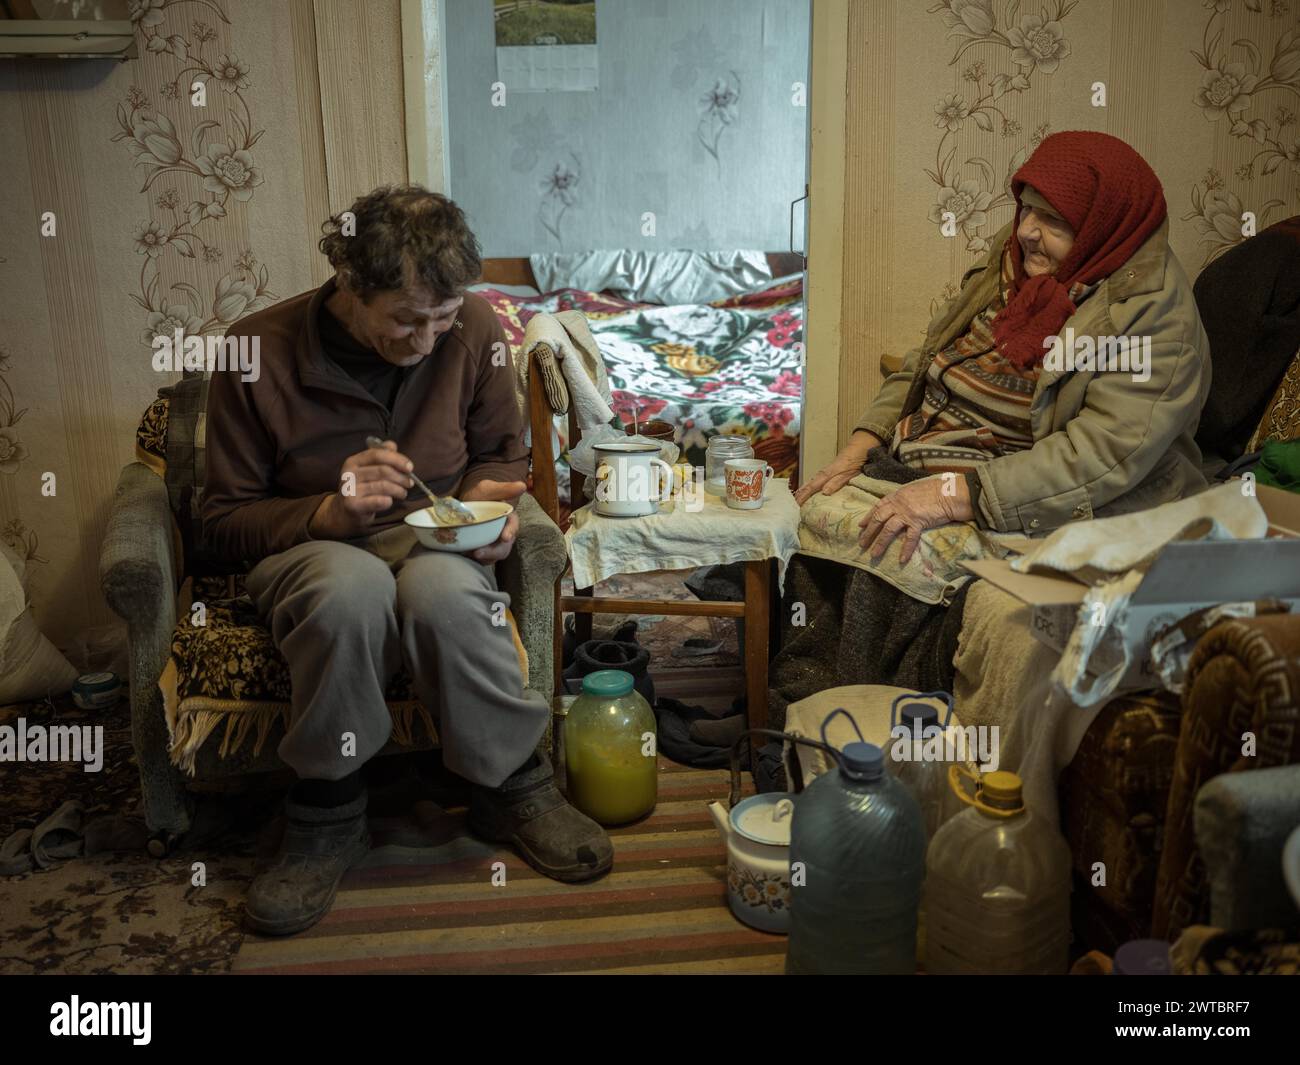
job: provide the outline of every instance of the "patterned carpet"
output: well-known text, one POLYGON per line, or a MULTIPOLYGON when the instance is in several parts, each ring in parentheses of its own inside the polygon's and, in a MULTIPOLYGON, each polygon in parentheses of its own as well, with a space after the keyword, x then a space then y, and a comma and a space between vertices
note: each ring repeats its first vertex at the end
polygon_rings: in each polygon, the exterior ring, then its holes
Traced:
MULTIPOLYGON (((786 941, 749 929, 730 916, 724 893, 725 848, 707 811, 707 802, 725 799, 729 782, 724 772, 691 770, 660 758, 659 806, 649 819, 611 832, 617 854, 613 873, 589 885, 564 885, 539 876, 512 853, 469 837, 454 791, 423 788, 415 802, 371 790, 373 849, 365 863, 347 875, 334 910, 316 929, 284 941, 245 936, 240 923, 243 897, 260 857, 274 850, 280 789, 269 778, 252 794, 200 796, 201 838, 161 862, 136 849, 79 858, 19 877, 0 877, 0 973, 218 973, 230 971, 401 972, 780 972, 786 941), (504 862, 505 886, 491 886, 492 863, 504 862), (203 862, 206 884, 194 885, 194 862, 203 862)), ((88 774, 78 766, 0 763, 0 840, 19 827, 32 828, 68 798, 84 803, 87 819, 114 812, 139 817, 139 786, 125 703, 94 716, 62 700, 0 707, 0 723, 104 723, 106 748, 103 772, 88 774)))
MULTIPOLYGON (((189 973, 226 971, 243 935, 240 925, 243 894, 252 876, 258 829, 274 813, 275 794, 203 798, 198 840, 186 850, 159 862, 140 849, 77 858, 26 875, 0 878, 0 973, 189 973), (195 886, 192 862, 204 862, 206 884, 195 886)), ((81 711, 63 696, 57 700, 0 707, 0 724, 15 725, 20 716, 30 725, 104 724, 105 748, 102 772, 88 773, 75 764, 0 763, 0 842, 19 828, 34 828, 69 798, 83 802, 86 820, 118 812, 139 820, 139 778, 131 746, 126 698, 109 711, 81 711)))
MULTIPOLYGON (((666 965, 676 971, 779 971, 785 942, 745 929, 727 912, 721 887, 723 848, 705 808, 705 799, 726 798, 725 774, 692 771, 662 760, 661 804, 650 820, 615 832, 617 871, 593 885, 570 887, 541 878, 509 852, 498 853, 464 835, 459 812, 446 813, 426 799, 400 818, 371 817, 377 847, 364 868, 351 873, 335 913, 314 932, 279 944, 250 939, 242 951, 241 903, 260 854, 274 848, 275 818, 284 782, 261 778, 251 793, 200 795, 198 838, 161 862, 136 849, 82 857, 20 876, 0 877, 0 973, 215 973, 238 969, 295 966, 371 969, 453 967, 458 971, 529 971, 666 965), (508 888, 483 889, 483 872, 496 857, 505 862, 508 888), (195 885, 194 862, 203 862, 206 884, 195 885), (665 912, 679 934, 663 937, 665 912), (375 932, 374 945, 347 937, 375 932), (458 944, 450 955, 441 943, 458 944)), ((126 694, 110 711, 82 711, 66 697, 0 707, 0 724, 104 725, 105 749, 102 772, 85 773, 80 765, 0 762, 0 843, 19 828, 32 829, 71 798, 84 804, 86 820, 117 813, 141 823, 138 773, 131 742, 126 694)), ((725 704, 742 688, 735 624, 727 619, 664 617, 643 618, 638 638, 652 653, 652 668, 663 692, 685 700, 725 704), (691 636, 722 644, 714 654, 690 658, 675 653, 691 636)), ((614 579, 598 588, 598 594, 691 599, 679 573, 614 579)), ((596 618, 596 635, 603 635, 625 619, 609 615, 596 618)))
MULTIPOLYGON (((656 673, 680 670, 731 668, 741 679, 737 692, 744 689, 735 619, 688 616, 649 615, 639 618, 637 640, 651 653, 651 670, 656 673), (686 639, 696 638, 722 645, 713 654, 685 656, 682 652, 686 639)), ((598 597, 619 598, 647 598, 694 602, 698 598, 685 586, 684 580, 692 570, 614 576, 596 585, 594 592, 598 597)), ((628 615, 596 614, 593 621, 593 635, 597 638, 607 637, 628 619, 628 615)), ((563 594, 572 593, 571 577, 565 576, 563 594)))
POLYGON ((708 813, 707 802, 727 798, 727 773, 686 769, 660 758, 659 804, 649 819, 611 832, 616 852, 613 872, 585 885, 566 885, 539 876, 509 851, 480 843, 465 833, 462 810, 443 811, 429 803, 417 804, 413 822, 371 820, 375 846, 365 864, 347 874, 332 912, 314 929, 286 940, 246 936, 232 969, 242 973, 780 973, 784 965, 785 938, 754 931, 732 917, 725 900, 725 847, 708 813), (493 863, 504 862, 505 884, 492 886, 493 863))

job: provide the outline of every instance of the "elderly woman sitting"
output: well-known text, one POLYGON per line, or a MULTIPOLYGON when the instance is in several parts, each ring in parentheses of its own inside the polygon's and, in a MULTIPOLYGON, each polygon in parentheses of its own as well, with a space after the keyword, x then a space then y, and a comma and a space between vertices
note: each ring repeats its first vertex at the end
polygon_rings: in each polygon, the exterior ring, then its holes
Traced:
MULTIPOLYGON (((926 531, 957 522, 991 533, 1043 534, 1068 522, 1153 507, 1205 487, 1193 434, 1210 385, 1208 346, 1188 280, 1169 247, 1163 188, 1146 162, 1122 140, 1095 132, 1063 132, 1046 138, 1012 179, 1017 216, 993 241, 989 255, 965 274, 961 291, 932 320, 923 347, 910 353, 862 417, 846 448, 797 491, 807 522, 810 503, 862 476, 897 483, 857 521, 861 546, 876 561, 899 539, 905 567, 926 531)), ((841 683, 890 683, 930 690, 949 687, 963 595, 945 605, 920 602, 865 570, 800 555, 787 580, 787 598, 805 604, 804 626, 789 626, 772 671, 772 717, 779 726, 788 702, 841 683)))

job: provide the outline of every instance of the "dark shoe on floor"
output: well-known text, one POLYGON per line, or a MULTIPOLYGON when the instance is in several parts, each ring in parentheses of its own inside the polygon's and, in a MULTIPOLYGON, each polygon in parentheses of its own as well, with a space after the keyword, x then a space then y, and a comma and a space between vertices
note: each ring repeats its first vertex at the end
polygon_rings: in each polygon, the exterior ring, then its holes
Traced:
POLYGON ((550 762, 539 752, 537 765, 518 771, 497 789, 473 786, 468 825, 477 836, 492 842, 510 844, 533 868, 553 879, 569 882, 590 880, 608 871, 613 864, 613 848, 604 828, 569 804, 555 786, 550 762))
POLYGON ((733 713, 721 718, 702 719, 691 724, 688 733, 691 740, 707 746, 730 747, 749 726, 745 713, 733 713))
POLYGON ((332 907, 340 879, 346 870, 363 858, 369 849, 370 840, 366 822, 366 795, 343 806, 330 808, 307 806, 285 799, 286 826, 279 850, 270 866, 255 878, 249 889, 245 909, 245 921, 251 930, 268 935, 287 935, 302 931, 317 923, 332 907))
POLYGON ((575 695, 581 692, 581 679, 594 672, 613 669, 628 672, 633 678, 635 688, 652 708, 655 704, 655 692, 653 680, 649 672, 650 652, 634 641, 602 640, 591 640, 576 647, 572 664, 563 673, 566 683, 575 695))

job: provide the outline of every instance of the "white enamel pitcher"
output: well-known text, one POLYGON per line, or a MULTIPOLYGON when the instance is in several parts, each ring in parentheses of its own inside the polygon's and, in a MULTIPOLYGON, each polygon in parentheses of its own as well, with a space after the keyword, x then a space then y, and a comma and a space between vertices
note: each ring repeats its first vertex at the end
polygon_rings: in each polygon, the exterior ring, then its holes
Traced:
POLYGON ((593 446, 597 462, 595 476, 594 508, 597 513, 608 516, 643 516, 658 513, 660 502, 670 498, 673 484, 672 468, 659 457, 660 449, 653 443, 634 441, 614 441, 593 446))

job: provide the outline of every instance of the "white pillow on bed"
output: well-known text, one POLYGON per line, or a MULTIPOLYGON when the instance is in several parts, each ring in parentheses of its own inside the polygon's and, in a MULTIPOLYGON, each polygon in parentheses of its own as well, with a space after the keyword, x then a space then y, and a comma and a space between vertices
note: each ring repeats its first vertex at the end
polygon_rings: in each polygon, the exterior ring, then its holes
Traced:
POLYGON ((764 252, 743 250, 705 252, 686 250, 661 251, 606 250, 574 253, 551 253, 531 255, 530 260, 536 282, 544 292, 569 287, 587 291, 610 291, 634 301, 669 305, 706 303, 750 292, 770 284, 773 277, 764 252))
POLYGON ((468 292, 479 292, 487 290, 495 290, 510 296, 521 297, 538 297, 541 293, 536 287, 524 285, 510 285, 490 283, 480 283, 469 287, 468 292))

